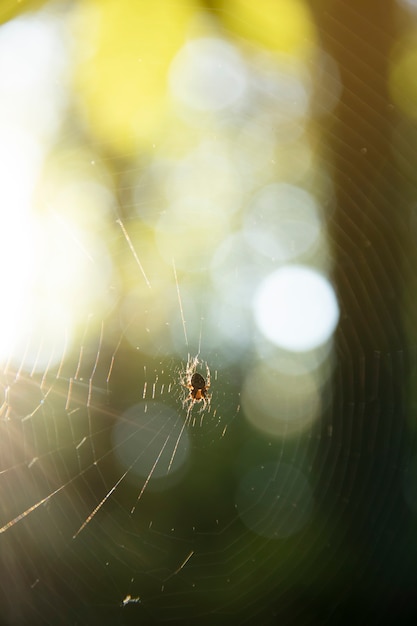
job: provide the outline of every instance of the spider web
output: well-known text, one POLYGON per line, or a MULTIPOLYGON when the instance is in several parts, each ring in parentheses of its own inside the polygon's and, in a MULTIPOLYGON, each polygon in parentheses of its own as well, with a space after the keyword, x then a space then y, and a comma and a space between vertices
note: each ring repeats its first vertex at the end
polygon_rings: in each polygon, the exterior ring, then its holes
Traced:
MULTIPOLYGON (((48 190, 41 197, 41 213, 54 223, 55 257, 69 241, 86 262, 77 273, 80 288, 65 305, 77 311, 76 323, 54 327, 52 312, 39 332, 35 312, 24 341, 2 359, 0 441, 1 618, 5 624, 184 623, 332 623, 346 616, 366 615, 370 623, 395 612, 398 623, 412 616, 416 558, 413 534, 416 517, 414 436, 415 315, 415 215, 415 125, 400 111, 395 126, 391 99, 382 97, 386 61, 402 28, 389 39, 377 3, 339 2, 311 5, 323 41, 314 48, 321 61, 310 64, 307 78, 289 54, 272 70, 265 51, 254 50, 243 3, 199 3, 199 18, 211 37, 214 17, 221 23, 221 53, 234 69, 243 65, 250 80, 249 98, 230 112, 225 103, 228 81, 238 92, 243 86, 229 76, 219 93, 202 93, 214 106, 227 108, 213 129, 205 112, 196 116, 214 143, 197 150, 174 181, 171 160, 116 151, 89 131, 84 113, 63 107, 44 115, 59 118, 50 160, 58 170, 72 167, 74 151, 82 194, 73 189, 67 200, 70 212, 50 210, 48 190), (250 303, 263 276, 290 259, 332 273, 341 309, 335 343, 305 357, 301 374, 297 357, 269 346, 253 323, 250 303), (167 178, 173 196, 185 181, 196 180, 201 192, 190 229, 175 231, 183 216, 176 206, 172 222, 158 189, 167 178), (187 404, 187 363, 197 357, 204 378, 206 362, 211 372, 210 405, 187 404), (100 194, 100 221, 86 219, 84 231, 99 233, 92 241, 71 227, 68 218, 93 190, 100 194), (303 134, 319 135, 332 153, 313 167, 310 146, 293 147, 303 134), (324 208, 325 218, 309 221, 296 209, 305 199, 298 189, 311 190, 324 208), (283 418, 279 432, 255 429, 250 416, 267 414, 268 401, 283 418), (277 229, 267 209, 266 185, 278 203, 293 197, 291 219, 282 213, 277 229), (238 163, 240 193, 217 186, 230 161, 238 163), (209 205, 211 188, 220 206, 238 205, 229 222, 209 205), (244 35, 234 41, 230 19, 238 13, 244 35), (315 83, 311 107, 304 109, 303 98, 311 82, 315 83), (412 207, 398 219, 391 206, 412 207), (154 213, 161 214, 161 230, 154 229, 154 213), (271 232, 258 237, 264 223, 272 223, 271 232), (222 152, 218 137, 226 137, 227 150, 222 152), (210 158, 213 150, 221 164, 216 168, 210 158), (203 245, 215 241, 206 257, 203 245), (307 129, 309 116, 319 123, 307 129), (82 307, 86 291, 92 296, 82 307)), ((59 34, 67 33, 68 6, 53 2, 33 17, 59 34)), ((399 19, 416 20, 412 1, 389 5, 399 19)), ((194 144, 180 126, 167 141, 194 144)), ((62 276, 63 292, 71 295, 71 276, 62 276)), ((191 115, 192 136, 200 123, 191 115)), ((44 175, 48 182, 55 174, 54 167, 44 175)))
MULTIPOLYGON (((210 519, 190 514, 189 502, 182 516, 173 504, 176 498, 201 500, 202 493, 190 474, 217 463, 227 429, 240 409, 238 389, 229 390, 230 380, 215 389, 210 409, 186 404, 188 393, 183 386, 186 373, 188 344, 183 344, 185 360, 164 356, 151 358, 141 355, 120 337, 106 335, 106 321, 94 330, 89 319, 78 354, 64 356, 58 366, 38 375, 26 373, 23 364, 19 371, 9 368, 3 372, 2 380, 4 396, 1 439, 3 523, 1 532, 8 539, 3 562, 11 564, 14 582, 33 589, 30 607, 22 606, 21 613, 35 615, 33 600, 48 581, 45 551, 64 566, 63 578, 53 589, 54 597, 61 598, 83 587, 90 588, 88 561, 96 554, 97 564, 110 572, 105 586, 112 598, 106 607, 115 617, 120 607, 138 601, 137 576, 141 591, 152 603, 157 600, 166 583, 182 569, 193 554, 197 536, 217 526, 224 511, 212 502, 210 519), (17 544, 36 543, 36 553, 24 559, 24 569, 16 568, 17 544), (70 591, 65 583, 74 567, 77 572, 77 586, 70 591), (204 519, 204 530, 197 529, 204 519)), ((182 327, 181 312, 178 307, 176 320, 166 320, 182 327)), ((213 383, 219 379, 216 369, 213 373, 213 383)), ((84 602, 92 601, 89 590, 84 602)))

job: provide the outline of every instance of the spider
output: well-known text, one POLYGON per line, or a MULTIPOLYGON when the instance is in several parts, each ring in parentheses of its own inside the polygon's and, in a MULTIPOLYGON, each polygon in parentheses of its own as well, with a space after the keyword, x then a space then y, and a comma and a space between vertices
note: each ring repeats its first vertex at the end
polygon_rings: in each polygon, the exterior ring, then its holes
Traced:
POLYGON ((208 390, 210 387, 210 371, 206 362, 206 379, 199 373, 196 370, 199 363, 198 356, 191 358, 189 355, 184 379, 181 384, 190 390, 189 395, 185 398, 185 403, 188 402, 190 408, 197 402, 203 401, 203 409, 210 405, 211 396, 209 395, 208 390))

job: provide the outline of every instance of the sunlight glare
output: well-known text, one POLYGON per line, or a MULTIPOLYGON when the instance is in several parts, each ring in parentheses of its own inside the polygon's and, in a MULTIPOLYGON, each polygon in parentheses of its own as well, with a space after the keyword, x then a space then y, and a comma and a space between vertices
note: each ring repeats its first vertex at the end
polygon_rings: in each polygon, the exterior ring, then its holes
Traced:
POLYGON ((48 139, 55 133, 60 122, 60 117, 66 102, 67 72, 67 58, 65 54, 65 38, 61 24, 56 18, 46 14, 24 16, 2 25, 0 31, 0 120, 16 123, 28 129, 39 138, 48 139))
POLYGON ((33 258, 32 251, 33 243, 30 236, 30 221, 24 211, 9 212, 5 210, 2 220, 2 228, 0 232, 0 270, 2 293, 2 304, 0 316, 0 362, 6 359, 16 339, 17 332, 25 311, 29 307, 27 298, 33 272, 32 262, 33 258))
POLYGON ((2 208, 2 227, 0 233, 0 266, 3 301, 0 317, 0 360, 6 358, 16 338, 17 329, 25 311, 28 307, 27 297, 33 274, 33 239, 31 233, 33 224, 30 215, 30 204, 31 196, 42 160, 42 148, 32 136, 12 124, 9 128, 0 126, 0 167, 2 174, 2 184, 0 190, 0 200, 2 208))

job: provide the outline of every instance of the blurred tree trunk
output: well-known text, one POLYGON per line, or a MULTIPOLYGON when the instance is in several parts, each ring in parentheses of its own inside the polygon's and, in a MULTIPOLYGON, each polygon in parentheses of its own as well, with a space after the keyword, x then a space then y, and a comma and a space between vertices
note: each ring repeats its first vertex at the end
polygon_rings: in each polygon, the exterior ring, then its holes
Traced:
POLYGON ((409 548, 406 537, 409 519, 402 493, 402 483, 409 433, 406 423, 405 383, 410 365, 403 329, 403 305, 410 246, 406 215, 407 193, 393 155, 393 138, 397 121, 396 114, 388 93, 388 73, 391 49, 396 39, 395 3, 390 0, 340 0, 316 2, 311 0, 310 5, 315 17, 324 48, 338 64, 342 85, 341 98, 331 120, 326 119, 323 137, 329 151, 336 196, 336 207, 330 223, 330 235, 334 249, 334 278, 341 307, 341 318, 336 337, 336 347, 338 359, 332 419, 332 436, 323 442, 320 491, 323 495, 323 503, 340 522, 339 530, 347 537, 356 560, 354 589, 357 596, 362 583, 367 598, 377 597, 386 584, 389 596, 381 599, 383 610, 410 581, 406 563, 409 548), (392 585, 392 569, 402 582, 392 585))
POLYGON ((396 39, 393 1, 388 0, 381 4, 378 0, 337 0, 320 4, 322 11, 316 10, 317 21, 324 46, 337 63, 343 87, 339 104, 329 125, 326 140, 331 150, 337 201, 336 211, 331 224, 331 231, 336 261, 336 278, 343 309, 339 335, 344 337, 352 351, 368 354, 375 350, 391 352, 403 348, 400 305, 404 287, 402 268, 406 235, 404 216, 404 195, 399 187, 399 172, 394 160, 392 145, 396 122, 396 114, 388 93, 387 75, 391 49, 396 39))

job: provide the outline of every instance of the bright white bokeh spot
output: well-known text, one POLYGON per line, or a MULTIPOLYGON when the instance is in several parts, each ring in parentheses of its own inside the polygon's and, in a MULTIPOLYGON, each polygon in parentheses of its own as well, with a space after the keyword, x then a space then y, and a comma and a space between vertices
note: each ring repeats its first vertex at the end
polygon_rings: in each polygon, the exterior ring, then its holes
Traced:
POLYGON ((285 266, 268 276, 261 285, 255 297, 254 304, 255 319, 259 329, 273 344, 290 351, 301 352, 314 349, 326 342, 334 332, 339 318, 339 310, 337 300, 333 289, 329 281, 315 270, 302 266, 285 266))
POLYGON ((170 73, 170 87, 175 98, 185 106, 202 111, 216 111, 224 109, 233 105, 243 96, 247 83, 245 67, 236 49, 230 44, 220 39, 212 38, 199 38, 187 43, 179 52, 172 63, 170 73))

